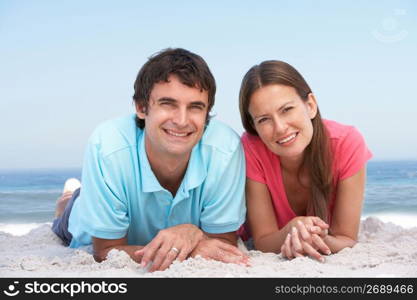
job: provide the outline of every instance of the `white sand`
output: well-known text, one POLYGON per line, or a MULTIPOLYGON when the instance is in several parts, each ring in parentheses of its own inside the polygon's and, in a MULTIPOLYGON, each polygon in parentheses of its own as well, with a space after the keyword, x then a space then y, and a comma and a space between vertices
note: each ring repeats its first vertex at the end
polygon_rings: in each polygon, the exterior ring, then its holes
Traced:
POLYGON ((249 251, 252 266, 248 267, 205 260, 201 258, 189 259, 181 263, 175 261, 167 271, 150 273, 143 269, 129 258, 124 252, 115 250, 111 251, 107 260, 102 263, 96 263, 87 248, 82 250, 78 249, 70 249, 61 245, 60 241, 51 231, 49 225, 44 225, 23 236, 13 236, 9 234, 0 232, 0 277, 417 277, 417 227, 406 229, 390 223, 384 223, 377 218, 369 217, 362 222, 358 244, 352 249, 346 249, 337 254, 326 257, 326 263, 320 263, 305 257, 289 261, 271 253, 264 254, 258 251, 249 251))

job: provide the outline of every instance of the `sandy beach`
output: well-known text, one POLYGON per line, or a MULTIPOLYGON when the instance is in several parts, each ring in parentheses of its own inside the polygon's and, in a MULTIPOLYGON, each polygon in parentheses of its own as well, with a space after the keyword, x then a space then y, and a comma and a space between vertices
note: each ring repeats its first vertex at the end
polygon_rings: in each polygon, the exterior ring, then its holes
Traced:
MULTIPOLYGON (((101 263, 96 263, 90 253, 91 248, 79 249, 70 249, 62 245, 60 241, 51 231, 49 225, 43 225, 22 236, 13 236, 7 233, 0 232, 0 277, 417 277, 417 227, 406 229, 391 223, 385 223, 374 217, 367 217, 361 224, 359 242, 353 249, 345 249, 339 253, 328 256, 325 263, 320 263, 307 257, 299 258, 289 261, 276 254, 253 251, 248 251, 251 261, 250 267, 205 260, 200 257, 182 262, 174 262, 169 269, 161 272, 150 273, 132 260, 123 252, 115 250, 110 252, 107 260, 101 263)), ((243 244, 239 245, 243 249, 243 244)))

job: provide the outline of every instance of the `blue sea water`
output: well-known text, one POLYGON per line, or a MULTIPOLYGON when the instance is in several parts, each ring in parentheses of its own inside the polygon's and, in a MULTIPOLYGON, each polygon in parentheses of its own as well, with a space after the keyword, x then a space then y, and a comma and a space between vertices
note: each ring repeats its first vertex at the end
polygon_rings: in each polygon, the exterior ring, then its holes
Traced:
MULTIPOLYGON (((81 175, 81 169, 63 169, 61 170, 0 170, 0 231, 6 231, 18 234, 20 229, 23 233, 39 224, 53 221, 55 202, 61 193, 66 178, 74 177, 80 179, 81 175)), ((368 165, 365 198, 363 209, 363 216, 376 216, 385 221, 390 221, 406 227, 417 226, 417 161, 370 161, 368 165)))

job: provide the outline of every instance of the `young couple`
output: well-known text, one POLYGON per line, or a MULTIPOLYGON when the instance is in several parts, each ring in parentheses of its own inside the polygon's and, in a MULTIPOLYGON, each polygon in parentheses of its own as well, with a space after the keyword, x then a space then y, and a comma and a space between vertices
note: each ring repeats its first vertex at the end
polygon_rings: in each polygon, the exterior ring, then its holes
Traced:
POLYGON ((229 263, 249 264, 249 257, 236 246, 239 234, 244 240, 251 237, 256 250, 279 253, 288 259, 307 255, 323 262, 323 256, 354 245, 357 237, 364 191, 367 161, 371 156, 360 133, 353 127, 322 119, 314 95, 302 76, 292 66, 280 61, 266 61, 250 69, 243 79, 239 97, 241 118, 246 131, 241 138, 229 127, 209 117, 216 91, 215 81, 206 63, 200 56, 183 49, 166 49, 151 57, 140 70, 134 85, 136 114, 103 123, 94 131, 87 146, 82 173, 82 188, 65 192, 58 201, 53 230, 66 244, 75 247, 92 244, 95 260, 103 261, 111 249, 125 250, 132 259, 153 271, 167 269, 176 258, 180 261, 196 255, 229 263))

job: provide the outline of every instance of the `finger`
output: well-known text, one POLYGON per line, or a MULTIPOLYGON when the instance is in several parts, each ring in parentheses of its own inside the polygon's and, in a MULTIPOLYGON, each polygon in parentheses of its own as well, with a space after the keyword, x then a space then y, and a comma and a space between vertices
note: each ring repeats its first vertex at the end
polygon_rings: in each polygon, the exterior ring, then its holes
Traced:
POLYGON ((331 250, 330 249, 327 245, 323 240, 323 239, 318 236, 319 235, 314 234, 312 237, 312 238, 314 245, 316 245, 321 252, 327 255, 329 255, 331 254, 331 250))
POLYGON ((318 226, 323 229, 328 229, 329 227, 329 225, 320 218, 318 217, 314 217, 312 218, 315 225, 318 226))
POLYGON ((173 246, 168 246, 171 244, 164 243, 159 249, 156 253, 154 258, 153 261, 152 266, 150 270, 152 272, 158 270, 164 261, 168 258, 172 263, 173 259, 175 259, 178 254, 179 253, 173 250, 172 251, 173 246))
POLYGON ((284 243, 285 251, 286 255, 288 259, 292 259, 293 257, 291 249, 291 235, 292 234, 288 233, 286 239, 284 243))
POLYGON ((234 264, 244 263, 243 257, 235 254, 232 252, 230 252, 221 248, 217 248, 214 255, 216 260, 221 261, 225 263, 236 263, 234 264))
POLYGON ((328 233, 328 229, 322 229, 321 227, 317 226, 312 226, 309 231, 310 231, 311 234, 316 234, 320 236, 321 237, 325 237, 328 233))
POLYGON ((315 250, 312 246, 305 242, 303 242, 303 248, 306 254, 316 259, 321 262, 322 262, 326 261, 324 259, 319 252, 315 250))
POLYGON ((300 221, 297 221, 297 226, 296 224, 299 233, 300 233, 302 239, 308 242, 309 243, 311 243, 311 236, 306 227, 305 224, 300 221))
POLYGON ((298 252, 294 251, 293 253, 295 258, 302 257, 304 257, 304 255, 298 252))
POLYGON ((219 242, 219 247, 231 255, 234 256, 237 263, 242 263, 246 265, 249 265, 249 256, 245 253, 237 248, 237 247, 221 241, 217 241, 219 242))
POLYGON ((287 258, 286 246, 286 242, 288 238, 289 234, 288 233, 284 241, 281 246, 280 251, 281 254, 283 258, 287 258))
MULTIPOLYGON (((164 270, 168 268, 177 257, 178 257, 179 253, 173 250, 170 250, 166 255, 165 259, 162 263, 158 268, 155 265, 155 270, 163 271, 164 270)), ((152 269, 154 267, 153 265, 152 269)))
POLYGON ((203 256, 206 258, 212 259, 220 261, 227 263, 232 263, 248 265, 249 257, 234 246, 221 241, 217 239, 211 239, 211 247, 205 251, 207 253, 203 256))
POLYGON ((321 227, 317 226, 312 226, 309 228, 309 232, 312 234, 320 234, 322 231, 321 227))
MULTIPOLYGON (((303 249, 299 238, 298 231, 296 227, 293 227, 292 230, 291 234, 291 238, 292 250, 297 252, 301 253, 303 249)), ((295 253, 292 254, 295 255, 295 253)))
POLYGON ((225 262, 238 264, 242 264, 248 266, 249 264, 249 256, 245 255, 247 254, 238 255, 234 252, 222 249, 224 257, 223 261, 225 262))
POLYGON ((142 255, 141 266, 142 267, 144 268, 151 260, 152 262, 156 253, 160 247, 162 242, 158 239, 154 239, 150 243, 140 250, 136 252, 138 256, 139 255, 142 255))
POLYGON ((185 260, 189 255, 192 251, 191 248, 185 246, 181 248, 179 253, 177 257, 175 258, 181 262, 185 260))
POLYGON ((287 257, 285 244, 282 244, 281 249, 281 254, 283 258, 286 258, 287 257))

